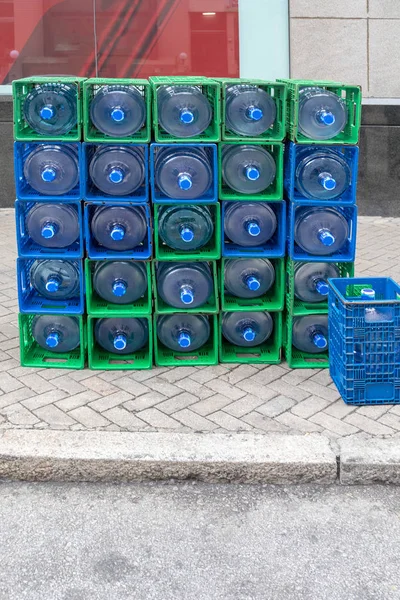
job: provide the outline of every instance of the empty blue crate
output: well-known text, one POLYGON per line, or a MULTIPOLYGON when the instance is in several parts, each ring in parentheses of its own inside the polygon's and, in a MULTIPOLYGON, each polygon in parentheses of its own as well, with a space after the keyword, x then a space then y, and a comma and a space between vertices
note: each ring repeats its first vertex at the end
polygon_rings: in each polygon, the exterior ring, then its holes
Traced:
POLYGON ((285 152, 285 170, 284 185, 287 196, 292 202, 300 201, 313 204, 320 202, 324 204, 331 204, 347 205, 356 203, 356 195, 358 168, 358 160, 359 150, 357 146, 350 146, 314 145, 306 146, 302 144, 288 143, 285 152))
POLYGON ((400 404, 400 286, 389 278, 350 278, 338 279, 329 279, 329 316, 330 374, 345 403, 355 405, 400 404))
POLYGON ((257 245, 248 246, 242 245, 238 242, 241 236, 240 229, 255 223, 261 230, 260 236, 262 233, 262 222, 260 216, 254 217, 252 210, 252 204, 248 202, 222 202, 222 219, 221 221, 222 257, 253 257, 280 258, 285 256, 286 236, 286 204, 284 201, 264 202, 266 203, 255 202, 257 212, 264 204, 273 212, 276 223, 276 228, 270 238, 257 245), (248 211, 248 218, 239 215, 237 223, 236 219, 231 227, 232 231, 226 225, 226 211, 231 211, 233 206, 238 206, 244 211, 248 211))
POLYGON ((94 200, 123 201, 141 203, 149 201, 149 187, 148 144, 101 144, 83 143, 81 170, 83 174, 83 197, 88 200, 94 200))
MULTIPOLYGON (((39 260, 18 258, 17 263, 17 278, 19 305, 20 313, 54 313, 83 314, 85 309, 84 294, 84 279, 82 261, 62 261, 70 263, 77 269, 79 277, 79 288, 76 296, 68 299, 47 298, 40 294, 33 285, 31 274, 32 265, 45 262, 52 259, 39 260)), ((57 279, 56 268, 54 278, 57 279)), ((41 281, 45 286, 47 282, 41 281)), ((53 259, 58 261, 63 259, 53 259)))
POLYGON ((95 201, 85 203, 84 214, 84 230, 87 255, 90 259, 100 260, 104 259, 121 260, 129 259, 146 260, 152 258, 152 233, 150 209, 147 203, 142 204, 120 201, 106 202, 95 201), (111 242, 111 248, 103 244, 109 241, 108 237, 111 232, 108 225, 118 232, 122 229, 124 235, 118 239, 124 239, 125 233, 134 232, 138 233, 141 227, 144 232, 144 237, 138 241, 136 246, 127 248, 124 242, 125 249, 114 249, 118 246, 111 242), (109 214, 106 218, 102 217, 101 222, 95 225, 95 231, 93 231, 93 221, 96 211, 101 208, 107 209, 111 211, 115 208, 122 208, 124 213, 130 213, 121 215, 120 211, 116 214, 109 214), (128 218, 128 225, 125 223, 128 218), (135 220, 139 216, 139 221, 135 220))
POLYGON ((150 176, 152 201, 159 204, 164 203, 208 203, 217 202, 218 198, 217 155, 217 146, 213 144, 163 144, 153 143, 150 147, 150 176))
POLYGON ((82 183, 80 174, 81 152, 81 143, 69 143, 53 141, 49 142, 14 142, 14 166, 16 194, 19 199, 26 200, 48 200, 57 198, 59 200, 78 200, 82 198, 82 183))
POLYGON ((48 204, 46 201, 36 202, 19 200, 15 201, 15 209, 18 255, 23 258, 53 258, 78 259, 83 257, 84 248, 83 235, 83 221, 80 201, 61 201, 55 198, 49 198, 48 204), (62 247, 57 244, 57 239, 64 239, 62 247), (75 229, 78 234, 74 242, 72 239, 75 229), (50 245, 43 245, 41 241, 50 245), (54 242, 50 242, 53 237, 54 242))
POLYGON ((289 212, 288 235, 288 254, 291 259, 297 261, 320 262, 353 262, 355 258, 357 221, 357 205, 344 206, 334 205, 318 202, 312 203, 302 202, 290 203, 289 212))

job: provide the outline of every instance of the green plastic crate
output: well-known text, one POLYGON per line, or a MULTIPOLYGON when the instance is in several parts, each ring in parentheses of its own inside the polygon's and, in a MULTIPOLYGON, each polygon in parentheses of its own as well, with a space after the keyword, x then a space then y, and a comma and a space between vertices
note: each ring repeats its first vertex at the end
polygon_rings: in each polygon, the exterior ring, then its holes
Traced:
MULTIPOLYGON (((275 270, 275 281, 271 289, 263 295, 257 298, 238 298, 226 293, 224 285, 224 266, 227 259, 222 259, 219 274, 220 288, 221 306, 221 310, 230 312, 237 311, 282 311, 284 307, 285 291, 285 259, 269 259, 275 270)), ((246 260, 248 259, 235 258, 232 260, 246 260)))
POLYGON ((86 78, 74 77, 62 77, 51 76, 47 77, 31 77, 12 81, 14 112, 14 137, 16 141, 42 141, 46 139, 69 142, 77 141, 81 141, 82 133, 82 85, 86 78), (74 84, 77 89, 77 124, 72 130, 63 136, 57 135, 52 137, 40 135, 31 128, 25 119, 23 112, 23 105, 26 97, 36 85, 45 83, 55 83, 74 84))
POLYGON ((80 334, 80 346, 68 353, 58 353, 49 351, 44 349, 33 339, 31 325, 36 314, 19 314, 20 348, 20 353, 21 365, 25 367, 48 368, 83 369, 85 365, 86 347, 86 334, 84 317, 75 315, 69 315, 79 320, 80 334))
POLYGON ((209 339, 206 344, 192 354, 187 352, 175 352, 165 346, 158 340, 157 333, 157 315, 154 315, 154 333, 155 365, 162 366, 168 367, 173 366, 191 366, 195 365, 199 366, 214 365, 218 364, 218 319, 217 315, 210 315, 210 319, 211 331, 209 339))
POLYGON ((286 110, 287 100, 286 83, 273 82, 257 79, 231 78, 215 78, 221 84, 221 136, 223 141, 240 141, 244 142, 265 141, 270 142, 283 141, 286 134, 286 110), (276 119, 272 126, 260 136, 253 137, 249 136, 242 136, 231 131, 226 126, 226 89, 233 85, 246 85, 244 84, 255 85, 262 89, 274 98, 276 107, 276 119))
POLYGON ((85 81, 83 85, 83 126, 84 140, 88 142, 126 143, 131 142, 146 143, 151 141, 151 87, 148 81, 144 79, 128 79, 106 78, 92 78, 85 81), (96 129, 91 120, 90 115, 90 104, 96 93, 100 90, 101 86, 108 85, 116 85, 134 86, 141 94, 144 99, 146 107, 146 119, 142 128, 131 136, 118 138, 109 136, 96 129))
MULTIPOLYGON (((286 323, 285 328, 285 344, 284 344, 286 360, 290 368, 329 368, 329 360, 328 351, 326 352, 316 354, 303 352, 299 350, 292 345, 292 328, 293 318, 290 314, 286 313, 285 318, 286 323)), ((313 313, 307 312, 307 314, 327 314, 329 309, 314 310, 313 313)))
POLYGON ((163 207, 174 206, 184 207, 185 203, 177 205, 171 204, 154 205, 154 233, 155 255, 157 261, 183 261, 202 260, 206 261, 219 259, 221 256, 221 211, 219 202, 212 204, 203 204, 200 206, 207 206, 210 210, 213 219, 214 227, 214 232, 209 242, 203 247, 196 250, 192 250, 186 251, 173 249, 164 244, 158 234, 159 224, 159 212, 163 207))
POLYGON ((223 313, 220 314, 219 339, 220 337, 220 363, 244 363, 249 364, 253 363, 278 364, 281 362, 281 352, 283 337, 282 312, 271 313, 274 323, 274 328, 271 337, 264 343, 258 346, 252 347, 242 347, 233 345, 224 338, 222 334, 222 323, 223 313))
POLYGON ((152 300, 151 283, 152 283, 150 262, 145 262, 149 285, 146 294, 135 302, 127 304, 117 304, 109 303, 98 295, 94 289, 92 279, 94 268, 97 262, 105 262, 86 259, 85 264, 86 295, 87 309, 88 315, 99 317, 108 317, 111 315, 126 316, 126 317, 152 313, 152 300))
MULTIPOLYGON (((328 296, 325 301, 318 303, 310 303, 304 302, 295 297, 294 292, 294 270, 298 262, 288 259, 286 266, 286 308, 289 314, 296 316, 311 314, 315 314, 317 312, 328 312, 328 296)), ((340 277, 354 277, 354 263, 334 263, 339 269, 340 273, 340 277)), ((320 262, 324 262, 322 258, 320 262)))
POLYGON ((272 155, 275 161, 276 167, 276 177, 270 186, 265 190, 256 194, 243 194, 228 187, 225 183, 222 176, 222 150, 224 146, 233 144, 244 145, 243 142, 226 142, 219 144, 218 149, 219 192, 219 198, 222 200, 245 201, 252 201, 257 200, 264 201, 283 200, 283 167, 284 143, 269 143, 257 141, 250 144, 253 145, 260 145, 272 155))
POLYGON ((208 302, 202 306, 191 309, 187 308, 181 309, 170 306, 164 302, 162 298, 158 294, 156 282, 156 262, 152 262, 153 288, 155 303, 155 313, 160 314, 187 313, 215 314, 219 312, 219 295, 218 288, 217 265, 216 261, 208 261, 212 269, 213 281, 214 285, 213 286, 214 290, 212 295, 208 302))
MULTIPOLYGON (((152 368, 153 360, 153 345, 152 322, 151 315, 145 314, 134 314, 135 318, 144 318, 148 320, 149 336, 148 344, 143 348, 133 353, 121 355, 108 352, 97 344, 94 337, 94 329, 95 323, 98 317, 89 316, 87 328, 88 334, 88 364, 90 369, 97 370, 131 370, 148 369, 152 368)), ((122 315, 114 313, 115 314, 107 314, 107 317, 119 317, 122 315)), ((132 381, 132 390, 136 382, 132 381)))
POLYGON ((357 144, 359 139, 359 131, 361 123, 361 109, 362 95, 361 86, 327 81, 301 80, 291 80, 283 79, 278 81, 286 83, 287 87, 288 108, 287 111, 288 134, 290 139, 299 144, 322 144, 326 145, 343 144, 357 144), (348 120, 344 130, 338 134, 335 138, 328 140, 314 140, 307 137, 300 133, 298 129, 299 97, 299 90, 305 87, 320 87, 339 95, 344 101, 348 111, 348 120))
POLYGON ((176 142, 180 143, 217 142, 221 140, 221 127, 220 123, 221 119, 220 96, 220 84, 216 81, 207 77, 189 76, 158 76, 149 78, 153 94, 153 119, 154 137, 156 142, 166 142, 171 143, 176 142), (161 86, 172 86, 174 85, 189 85, 198 86, 202 92, 208 99, 212 108, 212 117, 209 127, 202 133, 193 137, 179 138, 172 136, 168 133, 159 125, 158 116, 157 89, 161 86))

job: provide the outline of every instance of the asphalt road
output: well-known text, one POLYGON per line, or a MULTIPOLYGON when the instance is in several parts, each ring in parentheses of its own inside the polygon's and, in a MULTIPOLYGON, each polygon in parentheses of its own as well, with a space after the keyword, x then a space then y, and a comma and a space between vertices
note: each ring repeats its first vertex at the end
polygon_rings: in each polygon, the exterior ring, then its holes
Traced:
POLYGON ((292 487, 179 484, 98 485, 94 484, 36 484, 0 483, 0 600, 7 600, 262 600, 371 600, 400 598, 400 490, 393 487, 342 487, 306 486, 292 487))

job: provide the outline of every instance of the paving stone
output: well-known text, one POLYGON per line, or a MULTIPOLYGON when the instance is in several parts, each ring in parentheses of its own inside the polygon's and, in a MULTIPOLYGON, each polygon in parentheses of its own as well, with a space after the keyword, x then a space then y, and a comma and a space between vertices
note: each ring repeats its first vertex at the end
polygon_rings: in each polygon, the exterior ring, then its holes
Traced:
POLYGON ((250 394, 260 398, 265 401, 270 400, 278 394, 276 392, 268 387, 247 379, 239 382, 235 385, 241 389, 245 391, 250 394))
POLYGON ((11 392, 24 386, 24 384, 19 381, 20 380, 14 378, 11 376, 6 372, 2 372, 1 374, 0 372, 0 389, 5 393, 11 392))
POLYGON ((252 426, 242 420, 236 418, 228 414, 223 411, 217 411, 209 416, 209 419, 214 422, 222 428, 228 431, 250 431, 253 429, 252 426))
POLYGON ((197 370, 197 372, 190 375, 190 378, 199 383, 205 383, 214 379, 220 375, 226 374, 230 370, 226 367, 221 365, 216 365, 214 366, 209 366, 201 370, 197 370))
POLYGON ((226 396, 232 400, 237 400, 246 395, 246 392, 226 382, 219 379, 214 379, 214 380, 207 382, 206 386, 213 390, 213 391, 221 394, 226 396))
POLYGON ((146 381, 147 391, 149 391, 149 388, 156 391, 160 393, 166 397, 169 398, 181 393, 181 389, 176 386, 171 384, 166 381, 161 377, 155 377, 150 379, 146 381))
POLYGON ((23 387, 12 392, 0 396, 0 409, 21 401, 31 397, 33 391, 28 388, 23 387))
POLYGON ((158 404, 157 408, 163 412, 169 415, 188 407, 198 402, 198 398, 192 394, 186 393, 180 393, 179 395, 175 395, 174 397, 167 400, 158 404))
POLYGON ((277 421, 278 421, 294 431, 306 433, 318 432, 322 430, 322 428, 316 424, 309 421, 301 418, 291 413, 287 412, 276 417, 277 421))
POLYGON ((365 406, 357 408, 355 412, 371 419, 377 420, 390 410, 390 405, 379 405, 375 406, 365 406))
POLYGON ((294 369, 285 374, 282 378, 282 381, 291 385, 297 385, 303 382, 312 376, 316 374, 315 369, 294 369))
POLYGON ((291 411, 294 414, 300 417, 307 419, 316 413, 322 410, 329 405, 329 401, 317 396, 310 396, 310 397, 294 406, 291 411))
POLYGON ((344 421, 362 430, 363 431, 372 435, 389 435, 395 432, 393 429, 379 422, 364 416, 356 413, 353 413, 345 417, 344 421))
POLYGON ((215 394, 215 392, 208 387, 191 379, 188 376, 188 378, 177 381, 176 384, 177 387, 190 393, 195 396, 199 399, 205 399, 215 394))
POLYGON ((109 395, 118 391, 118 387, 114 386, 100 378, 101 377, 97 376, 97 375, 85 380, 85 386, 90 389, 104 396, 109 395))
POLYGON ((55 406, 50 404, 51 405, 44 406, 34 411, 34 413, 38 418, 52 426, 64 426, 69 427, 77 422, 69 415, 64 412, 55 406))
POLYGON ((108 396, 101 397, 93 402, 90 402, 88 406, 94 410, 98 411, 102 413, 105 411, 112 409, 132 399, 132 396, 127 392, 122 390, 108 396))
POLYGON ((220 394, 216 394, 216 395, 192 405, 191 410, 203 416, 206 416, 219 410, 230 404, 231 400, 225 396, 220 394))
POLYGON ((52 390, 51 392, 47 392, 36 396, 33 396, 25 400, 20 401, 24 406, 30 410, 35 410, 47 405, 51 404, 64 398, 67 394, 62 390, 52 390))
POLYGON ((7 417, 8 421, 15 425, 31 426, 39 422, 39 419, 30 411, 19 403, 16 403, 3 408, 0 411, 2 415, 7 417))
POLYGON ((46 380, 36 373, 28 374, 19 378, 19 381, 25 386, 29 388, 34 392, 38 394, 42 394, 56 389, 54 385, 50 382, 46 380))
POLYGON ((86 390, 79 394, 73 396, 67 397, 55 403, 57 407, 66 412, 70 411, 81 406, 83 406, 95 400, 100 397, 100 395, 90 390, 86 390))
POLYGON ((284 432, 288 431, 288 427, 274 419, 272 419, 259 413, 259 412, 254 411, 242 417, 242 421, 243 420, 259 430, 264 432, 273 433, 284 432))
POLYGON ((168 370, 164 370, 164 372, 159 376, 164 379, 170 383, 174 383, 187 378, 192 374, 194 374, 198 372, 196 368, 187 366, 189 367, 180 367, 172 368, 168 370))
POLYGON ((224 375, 220 378, 234 386, 238 382, 248 378, 254 375, 258 372, 257 368, 249 364, 242 364, 240 365, 224 375))
POLYGON ((286 370, 277 365, 268 365, 263 369, 253 376, 249 378, 249 381, 254 382, 258 382, 262 385, 266 386, 271 382, 281 378, 282 377, 287 374, 286 370))
POLYGON ((293 399, 280 395, 279 395, 274 398, 266 403, 262 405, 257 408, 257 412, 258 412, 268 417, 273 418, 284 412, 288 410, 295 405, 295 401, 293 399))
MULTIPOLYGON (((114 380, 112 385, 114 389, 114 394, 118 389, 125 390, 130 396, 134 398, 147 393, 151 390, 149 387, 132 379, 130 376, 123 376, 121 374, 119 378, 114 380)), ((109 392, 111 393, 106 395, 111 395, 113 392, 109 392)))
POLYGON ((115 424, 123 428, 139 428, 144 429, 145 423, 141 419, 137 418, 134 414, 124 408, 117 406, 104 412, 103 414, 107 419, 115 424))
POLYGON ((324 428, 340 436, 345 436, 357 433, 359 429, 355 426, 345 422, 325 413, 326 412, 320 412, 320 413, 313 415, 310 420, 324 428))
POLYGON ((251 412, 255 409, 263 404, 263 400, 255 396, 249 395, 251 394, 246 394, 245 396, 238 400, 224 407, 224 411, 231 415, 235 417, 240 418, 247 414, 251 412))
POLYGON ((299 384, 300 388, 309 392, 314 395, 318 396, 330 402, 333 402, 341 397, 339 393, 336 389, 331 389, 309 380, 306 380, 299 384))
POLYGON ((269 383, 268 388, 274 391, 278 394, 282 395, 297 401, 301 401, 310 396, 309 393, 294 385, 289 384, 283 381, 283 379, 279 379, 269 383))
POLYGON ((355 411, 356 407, 351 405, 346 405, 342 399, 341 399, 328 406, 324 410, 324 412, 338 419, 342 419, 349 414, 355 411))
POLYGON ((63 390, 71 396, 77 395, 88 390, 85 386, 74 380, 68 375, 63 375, 52 380, 53 384, 57 386, 57 388, 63 390))
POLYGON ((180 427, 179 422, 160 411, 155 408, 150 408, 140 412, 136 415, 151 426, 160 429, 175 429, 180 427))
POLYGON ((86 427, 90 429, 91 428, 101 427, 109 425, 109 421, 97 412, 93 410, 87 406, 81 406, 81 407, 74 409, 68 413, 72 418, 79 422, 86 427))
POLYGON ((174 413, 174 418, 184 425, 197 432, 204 431, 211 431, 217 429, 217 425, 208 419, 201 416, 195 413, 189 409, 184 409, 174 413))
POLYGON ((127 409, 133 412, 138 412, 151 407, 161 402, 166 400, 166 397, 156 392, 151 392, 135 399, 127 401, 124 405, 127 409))

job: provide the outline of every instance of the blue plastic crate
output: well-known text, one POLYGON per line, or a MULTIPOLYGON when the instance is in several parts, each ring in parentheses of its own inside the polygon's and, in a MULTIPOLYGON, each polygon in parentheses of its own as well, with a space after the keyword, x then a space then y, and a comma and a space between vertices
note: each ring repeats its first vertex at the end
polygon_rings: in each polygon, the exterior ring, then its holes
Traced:
POLYGON ((145 203, 141 204, 131 202, 129 203, 121 201, 107 202, 93 201, 95 202, 85 203, 84 214, 84 231, 87 254, 88 258, 99 260, 103 259, 122 260, 127 259, 146 260, 152 258, 152 236, 151 215, 149 205, 145 203), (144 206, 147 220, 147 234, 145 240, 133 250, 120 252, 107 249, 99 245, 96 240, 92 237, 91 233, 90 224, 93 213, 97 206, 112 206, 144 206))
POLYGON ((345 403, 355 405, 400 404, 400 286, 389 278, 356 278, 338 279, 329 279, 329 316, 330 374, 345 403), (362 288, 372 288, 375 292, 375 300, 360 299, 362 288))
POLYGON ((82 143, 82 157, 81 168, 83 183, 83 198, 88 200, 103 201, 107 200, 111 203, 120 202, 126 202, 143 203, 149 201, 149 173, 148 144, 104 144, 82 143), (106 146, 126 146, 138 148, 142 151, 144 159, 145 171, 145 177, 144 184, 132 194, 124 196, 115 196, 106 194, 97 188, 90 178, 89 168, 92 157, 97 149, 106 146))
POLYGON ((288 199, 295 202, 300 201, 305 203, 314 204, 319 203, 322 205, 347 205, 356 203, 356 195, 358 172, 358 162, 359 150, 358 146, 351 146, 313 145, 308 146, 301 144, 290 143, 286 144, 285 153, 285 169, 284 186, 288 199), (295 186, 295 175, 299 162, 307 151, 312 152, 323 151, 325 150, 334 151, 347 161, 351 171, 351 183, 343 195, 338 198, 330 200, 324 200, 308 199, 299 192, 295 186))
POLYGON ((356 246, 357 218, 357 205, 345 206, 341 206, 323 203, 323 206, 333 208, 345 217, 349 225, 349 236, 343 247, 336 253, 329 255, 312 255, 305 251, 295 243, 294 236, 295 215, 297 210, 303 207, 311 208, 314 206, 319 208, 322 203, 318 202, 309 203, 301 201, 296 203, 290 203, 289 211, 288 236, 288 254, 289 258, 296 261, 319 262, 354 262, 355 258, 356 246))
POLYGON ((82 148, 81 143, 73 143, 69 144, 53 140, 49 142, 14 142, 14 170, 16 193, 18 199, 25 200, 38 200, 55 201, 59 202, 62 200, 78 200, 82 198, 83 192, 83 184, 81 176, 76 186, 66 194, 57 196, 53 195, 49 196, 37 192, 27 181, 24 175, 24 165, 27 158, 32 151, 37 147, 49 144, 63 146, 69 145, 75 147, 78 151, 78 167, 80 171, 82 148))
MULTIPOLYGON (((15 204, 16 227, 17 239, 18 255, 23 258, 63 258, 67 260, 83 258, 84 249, 83 232, 83 221, 80 201, 75 201, 61 202, 72 206, 76 211, 78 216, 80 235, 78 239, 72 244, 65 248, 48 248, 40 245, 33 241, 28 232, 25 223, 26 217, 30 210, 35 206, 36 202, 17 200, 15 204)), ((48 202, 61 203, 60 199, 50 198, 48 202)), ((48 201, 40 202, 42 204, 48 201)))
POLYGON ((208 203, 218 202, 218 178, 217 174, 218 170, 217 147, 216 144, 191 144, 187 143, 181 144, 166 144, 152 143, 150 146, 150 177, 152 202, 159 204, 165 203, 170 204, 189 203, 193 204, 208 203), (173 149, 186 148, 184 149, 197 148, 202 148, 206 150, 212 165, 213 179, 212 184, 205 194, 198 198, 188 200, 186 199, 177 199, 171 198, 162 193, 157 186, 155 180, 155 161, 158 150, 168 146, 173 149))
POLYGON ((79 297, 66 300, 60 300, 56 299, 52 300, 40 296, 32 286, 30 278, 30 270, 35 259, 25 259, 19 258, 17 261, 17 281, 20 313, 56 313, 83 314, 85 310, 84 289, 84 274, 82 261, 71 261, 79 268, 80 282, 80 290, 79 297))
POLYGON ((277 220, 277 228, 272 238, 265 245, 254 247, 242 247, 230 241, 226 236, 224 230, 225 206, 233 204, 230 202, 222 202, 221 236, 222 244, 222 257, 253 257, 276 258, 280 258, 285 256, 286 235, 286 203, 283 201, 275 201, 266 204, 275 212, 277 220))

